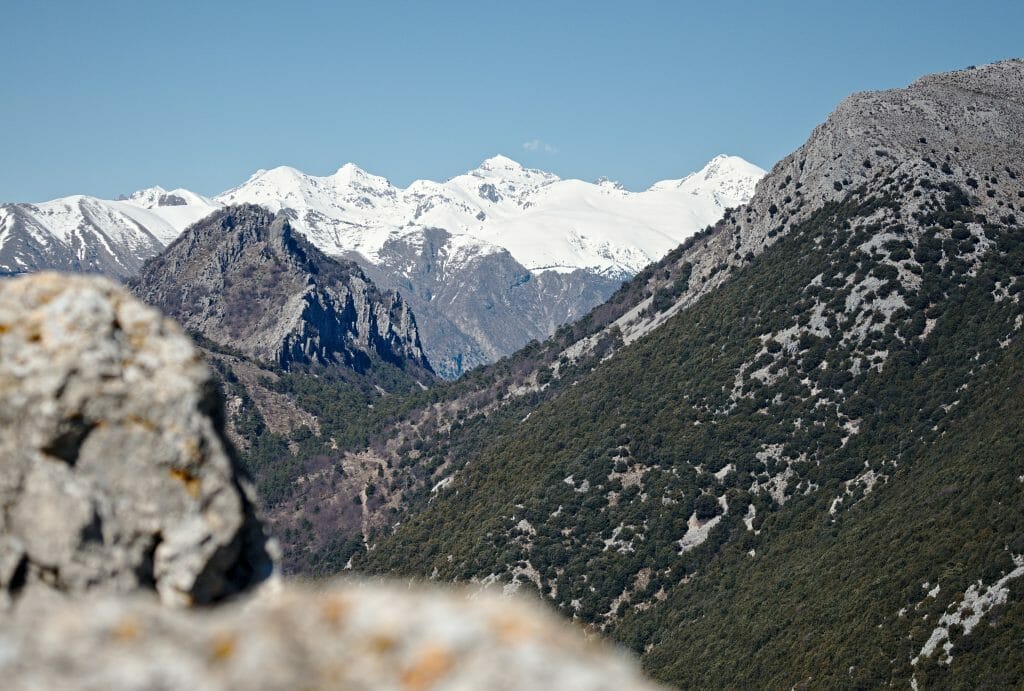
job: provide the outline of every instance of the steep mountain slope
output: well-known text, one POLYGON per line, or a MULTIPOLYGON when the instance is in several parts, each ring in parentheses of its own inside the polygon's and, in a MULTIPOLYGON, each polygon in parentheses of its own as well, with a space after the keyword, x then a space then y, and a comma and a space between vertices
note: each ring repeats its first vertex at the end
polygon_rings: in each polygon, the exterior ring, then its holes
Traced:
POLYGON ((8 204, 0 208, 0 272, 11 273, 49 268, 102 272, 123 279, 135 273, 143 262, 172 241, 185 227, 226 204, 249 202, 287 213, 293 226, 327 254, 357 261, 379 286, 400 291, 419 316, 428 356, 442 375, 453 378, 470 368, 511 353, 529 341, 548 337, 558 325, 576 319, 604 300, 628 277, 700 228, 719 219, 726 208, 746 202, 764 171, 736 157, 718 156, 702 170, 683 179, 659 182, 643 193, 631 193, 608 181, 590 184, 523 167, 499 155, 470 172, 442 183, 420 180, 403 190, 348 163, 331 176, 315 177, 287 167, 258 172, 242 185, 211 200, 184 190, 147 189, 115 202, 77 196, 39 204, 8 204))
MULTIPOLYGON (((575 617, 603 628, 642 651, 649 670, 665 681, 687 685, 879 685, 991 679, 1021 679, 1020 657, 1006 654, 1022 637, 1024 443, 1013 421, 1021 391, 1024 235, 1015 213, 1023 197, 1024 62, 1015 61, 920 80, 904 90, 852 96, 764 181, 752 201, 636 279, 580 336, 538 347, 525 394, 490 390, 460 393, 493 403, 452 413, 444 427, 405 428, 405 445, 381 465, 430 469, 434 490, 412 494, 412 511, 396 515, 394 529, 371 536, 372 549, 354 560, 359 569, 532 588, 575 617)), ((403 485, 405 474, 384 472, 386 486, 403 485)))
POLYGON ((435 384, 427 390, 401 389, 401 381, 369 382, 365 377, 349 378, 339 369, 308 374, 300 371, 282 373, 254 366, 245 360, 220 353, 215 358, 229 404, 229 428, 259 484, 264 511, 284 545, 284 565, 288 572, 325 575, 341 569, 357 551, 365 548, 367 537, 429 500, 447 482, 452 471, 474 457, 497 433, 511 432, 542 403, 557 397, 623 344, 617 323, 650 316, 654 308, 686 286, 689 265, 678 258, 708 235, 704 233, 688 241, 617 290, 613 298, 577 322, 559 327, 555 336, 542 343, 534 342, 507 358, 473 371, 456 381, 435 384))
POLYGON ((146 263, 132 287, 137 295, 183 325, 188 330, 259 362, 267 362, 285 370, 296 364, 340 364, 357 371, 366 371, 377 360, 430 376, 430 367, 422 348, 414 316, 399 296, 393 292, 381 293, 354 264, 330 259, 294 231, 284 214, 275 215, 260 206, 230 206, 192 226, 159 255, 146 263))
POLYGON ((370 266, 357 252, 343 255, 368 267, 366 272, 379 284, 400 291, 423 321, 424 343, 435 345, 427 351, 441 363, 438 368, 443 375, 453 378, 471 368, 514 352, 531 340, 544 339, 562 324, 578 319, 585 310, 606 300, 621 283, 621 279, 590 273, 581 269, 570 272, 547 271, 531 273, 504 250, 467 257, 460 253, 458 246, 462 239, 441 229, 425 229, 418 237, 403 237, 387 241, 379 253, 380 263, 370 266), (397 275, 389 266, 401 266, 403 273, 397 275))

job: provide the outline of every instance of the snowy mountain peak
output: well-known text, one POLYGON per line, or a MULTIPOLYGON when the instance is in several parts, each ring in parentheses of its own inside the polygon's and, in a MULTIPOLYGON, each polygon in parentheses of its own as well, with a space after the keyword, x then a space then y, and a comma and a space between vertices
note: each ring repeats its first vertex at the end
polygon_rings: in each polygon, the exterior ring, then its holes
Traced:
POLYGON ((757 166, 737 156, 727 155, 717 155, 700 170, 680 179, 665 180, 654 183, 647 192, 681 191, 696 195, 704 194, 709 192, 713 193, 720 205, 724 207, 736 206, 745 202, 752 196, 756 183, 766 172, 757 166))
POLYGON ((338 168, 336 172, 331 177, 340 181, 344 181, 358 179, 374 178, 383 180, 385 179, 370 174, 354 163, 348 162, 338 168))
POLYGON ((477 170, 492 171, 519 171, 524 169, 524 166, 510 158, 500 154, 498 154, 483 161, 477 170))
POLYGON ((737 156, 729 155, 717 155, 702 168, 696 175, 701 176, 706 180, 717 178, 744 176, 749 176, 753 174, 764 174, 760 168, 737 156))
POLYGON ((330 179, 342 195, 347 191, 361 194, 382 195, 392 197, 396 195, 396 188, 384 177, 371 174, 350 162, 340 167, 330 179))
POLYGON ((213 203, 208 199, 188 190, 181 188, 174 189, 169 191, 159 186, 155 186, 134 192, 127 199, 121 198, 127 203, 146 209, 155 209, 161 207, 181 207, 195 205, 206 207, 212 207, 213 203))
POLYGON ((132 193, 129 197, 131 199, 136 199, 153 198, 166 193, 165 189, 158 185, 138 190, 132 193))
MULTIPOLYGON (((544 185, 559 179, 557 175, 536 169, 526 168, 519 163, 503 155, 499 154, 485 160, 475 169, 466 174, 476 178, 481 178, 493 181, 528 186, 544 185)), ((451 181, 458 180, 462 176, 458 176, 451 181)))
POLYGON ((250 203, 261 204, 274 211, 287 207, 293 207, 315 194, 315 179, 294 168, 287 166, 280 166, 267 170, 260 169, 241 185, 217 196, 214 200, 222 205, 242 203, 250 203))
POLYGON ((304 179, 308 177, 305 173, 291 166, 281 165, 262 172, 259 178, 270 181, 278 181, 304 179))

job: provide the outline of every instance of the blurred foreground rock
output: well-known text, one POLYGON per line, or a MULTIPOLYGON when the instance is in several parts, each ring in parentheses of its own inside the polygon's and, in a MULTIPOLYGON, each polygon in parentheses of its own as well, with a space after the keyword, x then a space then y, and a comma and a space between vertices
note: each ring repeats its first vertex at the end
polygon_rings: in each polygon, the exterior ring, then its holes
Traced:
POLYGON ((40 273, 0 282, 0 606, 0 685, 5 689, 200 689, 651 689, 627 655, 594 641, 536 604, 453 590, 412 590, 402 585, 338 583, 321 588, 293 583, 253 589, 274 573, 272 553, 223 433, 219 397, 198 352, 177 326, 105 279, 40 273), (238 593, 239 597, 215 607, 165 607, 216 603, 238 593))
POLYGON ((564 622, 528 602, 488 596, 471 599, 459 591, 410 590, 398 585, 350 585, 340 582, 322 589, 287 584, 278 592, 263 592, 248 602, 231 603, 207 610, 165 609, 151 599, 111 598, 62 604, 52 602, 18 608, 13 633, 0 626, 0 676, 6 689, 69 688, 122 690, 135 689, 487 689, 649 689, 628 657, 590 640, 564 622))
POLYGON ((154 588, 165 603, 209 603, 245 589, 267 577, 273 570, 265 539, 223 437, 218 395, 199 353, 178 327, 113 283, 102 278, 46 273, 0 281, 0 592, 7 602, 37 587, 73 594, 92 590, 119 591, 154 588))

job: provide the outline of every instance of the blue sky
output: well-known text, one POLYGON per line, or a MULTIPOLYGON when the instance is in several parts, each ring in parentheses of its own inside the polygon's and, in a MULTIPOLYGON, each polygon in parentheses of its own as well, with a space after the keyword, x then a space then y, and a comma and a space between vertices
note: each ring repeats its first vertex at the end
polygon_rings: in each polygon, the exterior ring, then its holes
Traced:
POLYGON ((255 170, 283 164, 324 175, 350 160, 403 186, 417 177, 441 179, 463 172, 499 151, 532 167, 586 180, 606 174, 633 189, 695 170, 716 153, 732 153, 767 167, 796 147, 844 96, 853 91, 902 86, 923 74, 1024 55, 1024 3, 1016 1, 702 2, 489 2, 259 2, 80 2, 3 0, 0 51, 0 201, 36 201, 78 192, 109 197, 157 184, 213 194, 239 183, 255 170))

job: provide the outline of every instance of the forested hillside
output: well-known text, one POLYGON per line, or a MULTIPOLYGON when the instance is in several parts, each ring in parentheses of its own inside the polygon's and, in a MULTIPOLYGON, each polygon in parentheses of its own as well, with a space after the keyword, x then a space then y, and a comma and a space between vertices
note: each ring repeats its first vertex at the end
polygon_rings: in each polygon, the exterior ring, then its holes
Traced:
MULTIPOLYGON (((830 185, 839 199, 802 203, 762 255, 743 257, 721 284, 518 420, 503 419, 474 440, 474 450, 421 511, 413 511, 354 564, 377 572, 530 587, 571 616, 602 628, 642 653, 652 675, 682 685, 820 684, 953 683, 984 674, 1020 678, 1019 657, 1007 654, 1023 637, 1020 596, 1024 565, 1024 450, 1016 415, 1021 392, 1024 238, 1014 207, 1023 196, 1017 140, 1000 152, 990 142, 998 127, 947 136, 948 151, 928 147, 960 121, 958 110, 946 120, 899 121, 901 140, 922 142, 923 154, 894 156, 899 137, 885 150, 859 152, 857 140, 839 141, 865 173, 858 184, 846 174, 830 185)), ((1021 63, 1007 63, 974 79, 968 72, 931 78, 888 101, 899 103, 936 86, 985 102, 993 84, 1018 96, 987 116, 998 126, 1020 113, 1021 63)), ((824 184, 782 175, 816 155, 813 139, 763 182, 750 208, 728 217, 709 237, 745 237, 735 217, 749 219, 758 206, 781 207, 771 197, 824 184)), ((864 97, 885 104, 885 94, 864 97)))

